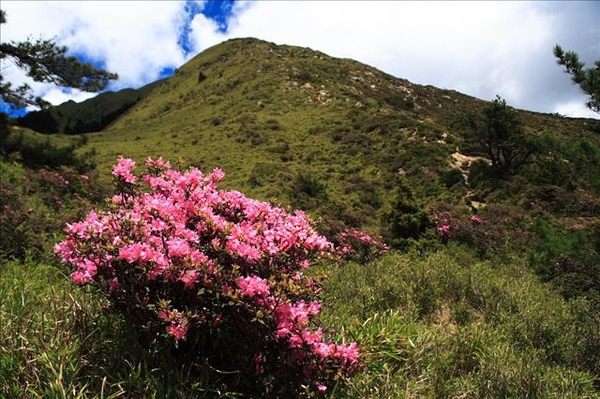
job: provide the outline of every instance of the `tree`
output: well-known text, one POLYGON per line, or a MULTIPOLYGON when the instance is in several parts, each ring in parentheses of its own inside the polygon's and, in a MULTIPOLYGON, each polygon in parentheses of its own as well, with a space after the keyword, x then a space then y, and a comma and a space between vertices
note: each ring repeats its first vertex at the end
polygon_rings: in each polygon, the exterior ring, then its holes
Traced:
POLYGON ((498 95, 483 112, 483 117, 479 123, 475 123, 474 126, 481 148, 491 160, 492 166, 501 172, 511 174, 515 172, 528 162, 535 151, 535 145, 526 136, 520 120, 513 108, 507 105, 505 100, 498 95))
MULTIPOLYGON (((117 79, 118 75, 95 67, 88 63, 81 62, 75 57, 66 55, 67 48, 63 46, 57 46, 53 41, 45 39, 38 39, 34 41, 29 40, 21 42, 0 43, 0 60, 10 60, 18 67, 24 70, 28 76, 37 82, 48 82, 59 86, 75 88, 83 91, 94 92, 103 90, 112 79, 117 79)), ((45 108, 49 103, 40 98, 33 95, 30 86, 26 84, 14 88, 10 82, 5 81, 0 70, 0 93, 2 101, 18 108, 22 108, 28 105, 32 105, 45 108)), ((4 10, 0 10, 0 24, 6 23, 6 14, 4 10)))
POLYGON ((382 234, 387 242, 397 249, 406 249, 424 237, 433 225, 428 214, 418 201, 413 192, 408 181, 403 177, 399 177, 398 184, 394 190, 393 197, 389 211, 383 214, 382 219, 382 234))
POLYGON ((559 65, 564 66, 567 73, 571 75, 574 83, 578 84, 581 90, 591 98, 586 102, 586 106, 595 112, 600 113, 600 59, 594 62, 595 68, 584 69, 585 65, 579 58, 578 54, 572 51, 564 52, 560 45, 556 44, 553 51, 559 65))

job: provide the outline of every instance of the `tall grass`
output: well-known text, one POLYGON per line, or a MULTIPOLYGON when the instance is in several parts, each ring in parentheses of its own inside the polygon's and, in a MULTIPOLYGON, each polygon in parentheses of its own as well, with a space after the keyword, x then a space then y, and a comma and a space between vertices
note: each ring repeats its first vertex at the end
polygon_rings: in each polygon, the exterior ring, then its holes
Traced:
POLYGON ((27 259, 23 263, 13 262, 3 262, 0 271, 0 335, 1 339, 0 352, 0 395, 9 398, 49 397, 60 398, 86 397, 91 390, 83 372, 88 367, 85 349, 97 339, 98 330, 93 326, 98 325, 99 303, 92 303, 88 297, 73 287, 66 276, 57 268, 27 259))
POLYGON ((347 339, 357 340, 365 352, 366 368, 350 382, 350 387, 331 396, 342 398, 399 398, 424 397, 523 398, 554 397, 569 398, 598 397, 600 393, 593 387, 599 376, 583 371, 587 349, 586 337, 597 327, 587 314, 587 303, 583 301, 566 301, 527 270, 525 259, 514 258, 508 263, 480 260, 463 247, 451 246, 446 249, 426 255, 410 254, 388 256, 379 261, 364 265, 352 263, 326 269, 329 276, 324 288, 325 296, 324 324, 337 327, 347 339))
MULTIPOLYGON (((527 270, 526 261, 515 257, 509 262, 482 261, 465 248, 451 245, 437 252, 426 254, 391 254, 368 264, 349 263, 319 266, 314 272, 328 275, 323 284, 324 302, 321 324, 332 331, 335 339, 358 340, 366 367, 345 385, 341 385, 328 394, 330 398, 414 398, 418 397, 507 398, 599 398, 598 378, 583 368, 587 337, 596 327, 587 315, 587 303, 582 300, 566 301, 527 270)), ((155 398, 204 398, 227 397, 220 382, 198 373, 202 366, 183 363, 172 354, 151 352, 135 343, 135 332, 107 312, 101 297, 73 286, 60 268, 27 259, 23 262, 3 262, 0 271, 0 398, 105 398, 128 397, 155 398)))
POLYGON ((190 371, 197 365, 184 364, 170 352, 161 353, 151 352, 136 341, 137 332, 106 310, 106 302, 98 295, 83 290, 71 284, 70 279, 58 268, 52 265, 38 264, 28 258, 22 263, 15 261, 3 262, 0 268, 0 372, 0 398, 185 398, 220 397, 218 381, 208 388, 205 379, 190 371))

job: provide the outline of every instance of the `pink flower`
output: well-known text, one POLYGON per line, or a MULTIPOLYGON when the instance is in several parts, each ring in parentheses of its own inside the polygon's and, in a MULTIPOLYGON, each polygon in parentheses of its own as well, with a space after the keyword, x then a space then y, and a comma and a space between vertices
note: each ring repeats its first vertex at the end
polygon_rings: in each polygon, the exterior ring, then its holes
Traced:
POLYGON ((439 227, 438 226, 438 231, 442 234, 448 234, 450 230, 450 226, 448 225, 443 225, 439 227))
POLYGON ((260 373, 264 372, 264 365, 263 367, 264 361, 264 355, 261 353, 257 353, 254 358, 256 372, 260 374, 260 373))
POLYGON ((444 244, 446 244, 449 238, 450 229, 450 225, 446 224, 439 226, 437 229, 444 244))
POLYGON ((73 283, 80 285, 84 285, 84 284, 92 282, 93 280, 92 276, 86 271, 76 270, 78 271, 73 272, 71 276, 72 278, 73 283))
POLYGON ((188 331, 188 327, 175 322, 172 322, 168 329, 168 333, 174 337, 177 341, 186 340, 186 336, 188 331))
POLYGON ((268 281, 256 276, 252 276, 250 277, 241 277, 236 280, 236 285, 240 288, 242 296, 253 297, 256 295, 263 297, 267 297, 270 293, 268 281))
POLYGON ((136 181, 136 177, 132 175, 131 171, 135 168, 135 162, 131 159, 119 157, 118 160, 117 165, 113 167, 112 174, 118 178, 122 179, 126 183, 134 184, 136 181))
POLYGON ((481 223, 481 220, 479 216, 478 215, 474 215, 471 217, 471 221, 472 223, 477 225, 481 223))
POLYGON ((108 280, 109 289, 109 293, 114 293, 119 286, 119 281, 117 277, 115 277, 113 278, 108 280))
POLYGON ((183 239, 179 238, 174 238, 167 241, 167 245, 169 256, 174 257, 182 257, 187 255, 190 251, 190 247, 187 241, 183 239))
POLYGON ((181 280, 184 284, 184 287, 187 289, 193 288, 194 286, 197 282, 199 274, 197 270, 186 270, 180 278, 180 282, 181 280))
MULTIPOLYGON (((108 211, 89 212, 84 220, 67 225, 65 240, 54 246, 55 254, 72 268, 72 279, 75 284, 92 284, 110 294, 109 299, 142 304, 151 311, 139 327, 152 327, 159 321, 164 333, 178 341, 185 340, 195 328, 217 328, 221 323, 227 328, 253 328, 261 323, 260 331, 265 333, 257 344, 270 349, 273 338, 278 342, 277 349, 286 353, 258 353, 254 359, 257 374, 272 369, 270 362, 285 358, 297 362, 300 372, 316 392, 325 393, 331 376, 352 371, 360 365, 357 344, 338 344, 324 339, 322 330, 311 327, 322 306, 316 301, 301 300, 318 294, 319 286, 301 270, 308 267, 314 259, 331 254, 333 246, 314 229, 308 216, 302 210, 292 213, 268 203, 251 199, 239 192, 218 190, 216 184, 224 177, 220 168, 207 175, 194 167, 184 171, 172 170, 170 164, 160 159, 146 161, 147 172, 139 177, 144 187, 135 186, 137 178, 132 174, 135 164, 131 159, 119 158, 112 172, 122 190, 124 183, 133 185, 114 198, 108 211), (251 312, 239 311, 241 306, 251 312)), ((350 251, 354 242, 384 250, 385 246, 363 232, 355 231, 347 234, 350 251)))
POLYGON ((316 386, 318 391, 321 394, 325 394, 327 390, 327 387, 324 385, 318 382, 316 386))

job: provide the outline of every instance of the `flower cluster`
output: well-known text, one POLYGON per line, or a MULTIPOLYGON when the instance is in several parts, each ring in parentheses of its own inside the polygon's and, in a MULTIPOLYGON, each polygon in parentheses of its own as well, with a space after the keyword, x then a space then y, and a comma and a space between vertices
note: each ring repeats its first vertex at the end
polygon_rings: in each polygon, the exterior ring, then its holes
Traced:
POLYGON ((175 170, 166 161, 148 159, 146 164, 148 172, 138 179, 150 188, 143 193, 134 172, 135 162, 120 157, 112 171, 122 192, 112 197, 110 210, 102 212, 90 212, 84 220, 67 225, 65 240, 55 246, 55 253, 73 268, 72 279, 75 284, 92 284, 104 290, 115 307, 133 320, 141 320, 180 342, 187 341, 193 334, 214 334, 213 339, 219 340, 218 332, 227 329, 247 336, 253 371, 263 373, 267 362, 286 361, 301 371, 316 392, 322 392, 333 376, 352 372, 360 366, 357 344, 338 344, 325 341, 322 330, 310 328, 321 307, 315 300, 315 282, 302 273, 311 262, 332 252, 332 244, 314 230, 308 217, 301 211, 289 212, 265 202, 250 199, 239 192, 218 190, 216 185, 224 178, 221 169, 206 175, 194 167, 182 172, 175 170), (287 356, 273 355, 274 351, 284 351, 287 356))
POLYGON ((344 259, 365 262, 389 252, 389 247, 382 242, 375 239, 367 233, 357 230, 350 229, 340 232, 336 237, 337 244, 336 249, 336 253, 344 259))
POLYGON ((447 244, 449 240, 450 236, 451 226, 453 219, 452 215, 448 212, 441 212, 435 214, 435 220, 436 230, 443 244, 447 244))

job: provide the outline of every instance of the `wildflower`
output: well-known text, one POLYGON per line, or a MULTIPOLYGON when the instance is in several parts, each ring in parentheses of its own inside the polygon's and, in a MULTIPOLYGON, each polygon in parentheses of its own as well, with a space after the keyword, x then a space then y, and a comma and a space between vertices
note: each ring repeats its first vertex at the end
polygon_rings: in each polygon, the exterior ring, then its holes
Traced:
POLYGON ((270 294, 269 286, 267 281, 261 278, 256 276, 240 278, 235 282, 241 290, 241 294, 245 296, 252 297, 256 295, 264 297, 270 294))
POLYGON ((135 166, 135 162, 130 159, 120 157, 116 166, 113 167, 112 174, 118 178, 122 179, 126 183, 134 184, 136 181, 136 177, 131 174, 131 172, 135 166))
POLYGON ((448 242, 450 230, 450 225, 446 224, 439 226, 437 229, 439 233, 443 244, 445 244, 448 242))
POLYGON ((168 333, 173 336, 176 340, 177 341, 186 340, 186 336, 188 331, 188 327, 185 325, 180 324, 175 322, 172 322, 168 329, 168 333))
MULTIPOLYGON (((146 161, 148 172, 139 178, 151 190, 139 190, 133 185, 138 180, 132 173, 135 164, 131 159, 119 158, 111 173, 118 179, 121 193, 113 197, 111 211, 89 212, 84 220, 66 225, 66 239, 54 247, 55 254, 74 269, 70 276, 75 284, 91 284, 106 291, 110 300, 119 304, 128 303, 148 309, 138 327, 149 328, 159 325, 161 332, 179 341, 185 340, 194 329, 241 328, 235 339, 244 339, 245 329, 259 329, 245 337, 254 341, 248 347, 276 348, 286 353, 242 354, 244 359, 250 359, 249 369, 259 374, 278 367, 267 363, 283 361, 297 362, 298 370, 315 393, 325 393, 331 376, 354 371, 359 365, 359 352, 355 344, 339 344, 325 340, 322 330, 311 327, 321 308, 320 302, 311 301, 321 288, 303 272, 315 258, 332 254, 333 246, 326 238, 318 234, 303 211, 290 212, 265 202, 249 199, 239 192, 218 190, 217 183, 224 177, 220 168, 206 175, 193 167, 184 172, 171 169, 171 165, 161 159, 146 161)), ((388 249, 366 234, 356 231, 347 237, 382 252, 388 249)), ((126 315, 130 310, 125 306, 117 306, 126 315)))

